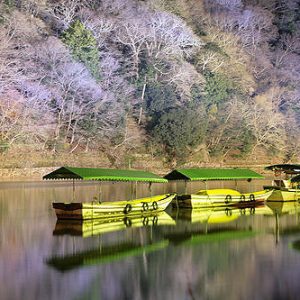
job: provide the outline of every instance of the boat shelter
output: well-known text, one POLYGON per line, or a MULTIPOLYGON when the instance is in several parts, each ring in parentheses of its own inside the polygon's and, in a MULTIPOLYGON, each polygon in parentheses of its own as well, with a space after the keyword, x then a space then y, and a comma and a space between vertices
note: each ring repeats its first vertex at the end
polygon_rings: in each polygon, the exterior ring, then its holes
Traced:
POLYGON ((250 181, 253 179, 260 179, 265 178, 260 174, 255 172, 249 169, 231 168, 194 168, 190 169, 177 169, 172 171, 163 177, 169 181, 173 180, 196 181, 221 180, 246 180, 250 181))
POLYGON ((135 170, 104 169, 100 168, 86 168, 70 167, 64 166, 66 167, 61 167, 48 174, 42 177, 45 180, 73 180, 73 199, 75 199, 75 181, 99 181, 99 201, 103 200, 102 199, 102 188, 101 183, 102 181, 113 182, 131 182, 131 195, 137 197, 137 183, 140 182, 149 183, 149 191, 152 195, 152 191, 151 189, 152 183, 167 183, 168 180, 153 173, 145 171, 135 170))
POLYGON ((207 181, 223 181, 228 180, 235 181, 235 185, 237 185, 237 180, 246 180, 249 182, 253 179, 263 179, 264 177, 260 174, 256 172, 249 169, 233 168, 193 168, 189 169, 175 169, 163 177, 170 181, 168 182, 174 181, 181 182, 185 182, 185 193, 187 190, 187 182, 191 183, 197 181, 201 181, 205 183, 205 189, 207 189, 207 181))
POLYGON ((276 172, 282 172, 288 174, 300 174, 300 164, 274 164, 276 165, 272 165, 265 167, 265 170, 270 170, 276 172))
POLYGON ((127 170, 111 169, 89 168, 65 167, 61 167, 42 177, 45 180, 59 180, 68 179, 77 180, 81 180, 112 181, 124 181, 139 182, 160 183, 164 183, 168 182, 168 180, 150 172, 137 170, 127 170))
POLYGON ((291 182, 294 183, 300 183, 300 174, 298 175, 297 175, 292 178, 291 177, 291 182))

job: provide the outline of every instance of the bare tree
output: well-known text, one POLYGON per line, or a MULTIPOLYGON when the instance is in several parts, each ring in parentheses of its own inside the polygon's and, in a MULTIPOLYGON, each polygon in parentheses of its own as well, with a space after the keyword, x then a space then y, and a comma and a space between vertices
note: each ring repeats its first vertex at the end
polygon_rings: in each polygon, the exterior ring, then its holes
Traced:
POLYGON ((272 109, 272 105, 268 105, 264 104, 255 103, 252 105, 245 105, 241 113, 246 123, 247 128, 251 131, 255 138, 255 143, 251 152, 254 153, 258 147, 262 147, 266 149, 274 148, 280 151, 284 151, 285 147, 285 141, 284 120, 283 115, 277 112, 272 109))
POLYGON ((21 66, 18 55, 18 50, 16 50, 17 46, 21 46, 18 44, 16 44, 16 40, 17 32, 14 22, 6 19, 5 25, 0 30, 0 94, 6 90, 12 88, 22 79, 22 75, 20 70, 21 66))
POLYGON ((2 143, 4 142, 10 145, 12 144, 20 137, 24 138, 23 131, 23 126, 24 118, 23 120, 22 101, 23 100, 15 91, 14 95, 10 90, 10 95, 2 93, 0 100, 0 140, 2 143))
POLYGON ((254 48, 263 43, 267 41, 272 37, 276 36, 277 34, 276 28, 273 24, 273 20, 274 16, 271 12, 265 9, 258 7, 248 6, 241 9, 233 9, 222 11, 217 11, 216 13, 212 13, 211 17, 216 25, 224 30, 231 31, 237 33, 244 47, 250 47, 254 48))
POLYGON ((218 6, 222 8, 223 9, 227 9, 232 10, 239 9, 244 6, 241 0, 218 0, 212 1, 206 0, 205 3, 206 7, 208 8, 212 8, 216 9, 217 7, 218 6))
POLYGON ((58 30, 63 31, 69 27, 70 25, 75 19, 79 10, 82 6, 82 2, 78 0, 61 0, 61 1, 53 3, 47 10, 57 23, 57 26, 58 30))
POLYGON ((177 58, 182 58, 191 54, 204 43, 197 37, 192 32, 182 20, 171 14, 163 12, 157 12, 143 11, 142 16, 134 23, 122 23, 117 32, 117 38, 120 43, 130 48, 133 67, 133 71, 136 78, 138 78, 138 71, 140 56, 143 51, 146 51, 147 56, 151 59, 158 71, 162 71, 158 67, 161 62, 171 60, 177 58))
POLYGON ((56 150, 57 146, 62 143, 69 146, 71 151, 81 145, 87 144, 92 145, 91 141, 95 140, 94 145, 103 137, 107 137, 107 139, 112 139, 124 129, 121 125, 126 101, 131 90, 126 88, 126 84, 113 74, 118 67, 117 62, 112 59, 105 58, 103 77, 99 83, 93 79, 84 65, 74 61, 65 46, 57 39, 52 38, 41 45, 36 45, 32 53, 28 53, 27 72, 34 74, 35 82, 41 82, 49 94, 49 98, 46 102, 48 106, 48 110, 52 113, 55 119, 55 127, 53 133, 53 149, 56 150))
POLYGON ((110 46, 106 45, 107 41, 110 36, 114 31, 116 26, 114 22, 112 20, 105 18, 103 18, 103 16, 96 15, 89 13, 91 11, 88 11, 85 15, 81 14, 82 20, 86 28, 90 30, 97 41, 98 47, 99 49, 107 47, 109 47, 110 46))
POLYGON ((174 67, 168 76, 166 76, 165 82, 170 84, 170 83, 174 84, 177 88, 178 95, 180 95, 180 100, 182 105, 192 99, 192 87, 196 85, 198 86, 200 90, 204 90, 205 80, 203 76, 197 72, 195 68, 190 64, 186 62, 182 63, 174 66, 174 67))
POLYGON ((147 52, 149 56, 157 58, 162 55, 163 56, 171 56, 180 57, 184 55, 189 55, 199 47, 203 46, 203 42, 197 37, 193 33, 186 25, 182 20, 171 14, 162 12, 155 12, 150 18, 147 25, 147 30, 148 34, 147 37, 146 46, 147 52))
POLYGON ((15 90, 10 90, 0 96, 0 141, 5 142, 11 145, 17 142, 28 143, 35 145, 45 144, 46 143, 51 130, 51 125, 53 121, 47 107, 43 101, 38 96, 33 94, 39 90, 31 86, 31 92, 27 89, 28 94, 24 97, 21 93, 15 90), (34 93, 32 89, 36 89, 34 93))
POLYGON ((102 9, 111 15, 123 15, 129 13, 127 12, 132 13, 132 9, 134 9, 134 3, 130 0, 125 1, 121 0, 112 0, 114 1, 108 0, 103 0, 101 4, 102 5, 102 9))
POLYGON ((215 154, 221 155, 225 157, 231 152, 236 151, 238 147, 243 148, 245 145, 240 145, 245 130, 243 122, 243 118, 240 113, 242 103, 236 98, 232 98, 223 109, 224 110, 217 115, 219 116, 215 116, 213 112, 210 112, 209 117, 210 135, 207 141, 207 147, 211 153, 218 152, 215 154))
POLYGON ((146 30, 145 25, 142 21, 138 20, 140 21, 133 23, 124 23, 118 28, 117 33, 117 41, 123 45, 128 47, 131 52, 132 68, 133 76, 138 80, 139 74, 139 69, 140 55, 143 49, 146 40, 145 31, 146 30))

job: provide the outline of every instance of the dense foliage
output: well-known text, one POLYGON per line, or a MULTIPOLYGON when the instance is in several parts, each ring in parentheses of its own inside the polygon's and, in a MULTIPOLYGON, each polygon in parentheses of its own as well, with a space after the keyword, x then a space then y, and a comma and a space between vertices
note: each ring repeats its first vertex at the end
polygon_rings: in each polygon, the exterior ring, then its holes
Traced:
POLYGON ((74 58, 84 63, 91 73, 95 79, 99 79, 99 53, 97 47, 97 43, 96 39, 93 35, 92 32, 85 28, 83 24, 78 20, 76 20, 71 24, 67 30, 65 30, 62 36, 62 41, 67 45, 68 45, 74 58))
POLYGON ((239 157, 260 152, 276 154, 286 161, 297 158, 300 146, 297 136, 300 120, 300 91, 299 86, 300 66, 300 1, 240 0, 176 0, 172 1, 152 0, 105 0, 99 1, 53 0, 10 0, 0 3, 1 16, 0 41, 0 152, 9 153, 23 145, 32 151, 44 151, 55 154, 88 151, 105 153, 113 163, 124 160, 128 156, 139 153, 154 153, 172 163, 179 163, 189 160, 200 148, 209 155, 205 159, 239 157))

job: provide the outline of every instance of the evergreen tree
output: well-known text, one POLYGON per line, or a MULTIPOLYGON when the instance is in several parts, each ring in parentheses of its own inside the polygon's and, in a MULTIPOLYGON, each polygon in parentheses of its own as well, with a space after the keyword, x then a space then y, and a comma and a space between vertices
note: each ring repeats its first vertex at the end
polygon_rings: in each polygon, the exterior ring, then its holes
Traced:
POLYGON ((207 102, 207 106, 209 107, 214 106, 218 106, 217 107, 228 99, 230 91, 232 88, 232 86, 230 82, 224 75, 216 73, 209 73, 205 75, 206 81, 205 91, 206 95, 205 98, 207 102))
POLYGON ((180 161, 184 161, 191 152, 193 148, 199 145, 204 139, 206 133, 207 123, 202 110, 191 106, 184 108, 180 107, 174 108, 164 114, 157 120, 157 124, 154 126, 152 134, 156 142, 164 145, 166 151, 170 158, 180 161))
POLYGON ((79 20, 74 21, 70 26, 63 34, 62 39, 64 43, 68 45, 71 50, 73 57, 78 60, 85 64, 85 66, 89 69, 91 73, 96 79, 100 79, 99 68, 99 52, 97 48, 97 43, 95 38, 91 32, 87 29, 85 27, 79 20))
POLYGON ((167 111, 171 108, 175 107, 178 97, 175 87, 171 85, 167 85, 162 83, 156 82, 155 82, 148 84, 148 85, 145 91, 145 101, 147 114, 150 116, 156 115, 156 116, 161 114, 162 113, 167 111))

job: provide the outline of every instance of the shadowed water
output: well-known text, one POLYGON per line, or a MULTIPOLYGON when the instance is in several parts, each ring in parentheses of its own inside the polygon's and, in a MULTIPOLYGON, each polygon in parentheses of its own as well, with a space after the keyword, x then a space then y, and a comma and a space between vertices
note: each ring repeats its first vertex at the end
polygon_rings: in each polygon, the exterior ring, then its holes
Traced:
MULTIPOLYGON (((0 183, 0 300, 40 299, 173 299, 299 299, 300 286, 298 282, 300 277, 300 224, 298 203, 289 203, 242 209, 224 209, 175 210, 169 207, 166 213, 144 217, 89 221, 81 223, 57 222, 51 205, 53 201, 71 201, 73 197, 72 184, 67 182, 41 182, 13 183, 0 183)), ((101 190, 97 184, 81 184, 76 187, 75 199, 82 201, 88 201, 99 197, 101 191, 103 200, 120 200, 148 196, 149 190, 147 184, 138 184, 137 195, 133 195, 133 188, 128 184, 102 184, 101 190)), ((174 184, 167 186, 157 184, 152 186, 152 194, 156 194, 183 189, 183 186, 174 184)), ((237 187, 242 192, 262 189, 263 181, 256 183, 239 183, 237 187)), ((235 188, 235 183, 219 183, 210 184, 209 188, 220 187, 235 188)), ((192 192, 205 187, 199 183, 187 187, 192 192)))

